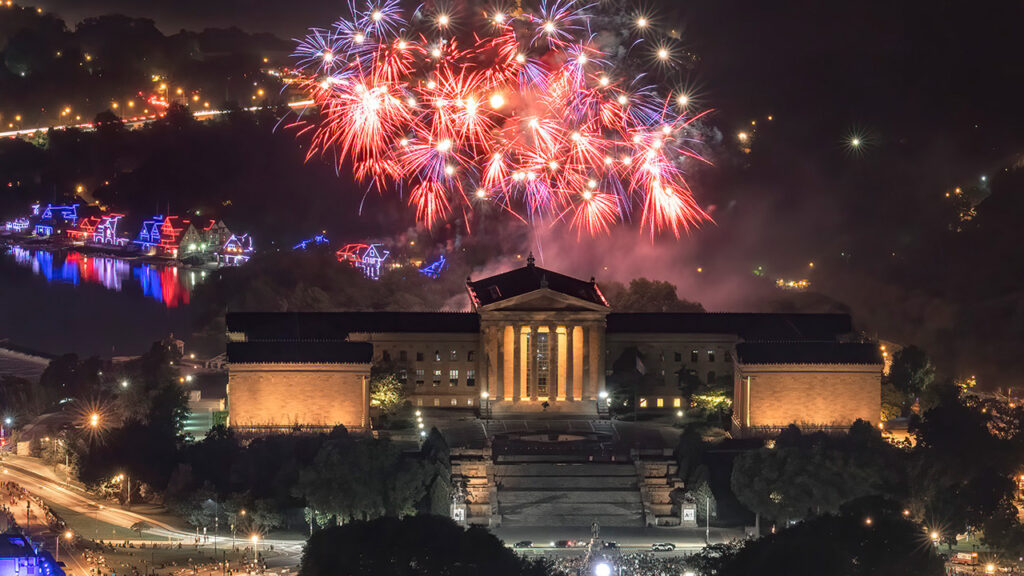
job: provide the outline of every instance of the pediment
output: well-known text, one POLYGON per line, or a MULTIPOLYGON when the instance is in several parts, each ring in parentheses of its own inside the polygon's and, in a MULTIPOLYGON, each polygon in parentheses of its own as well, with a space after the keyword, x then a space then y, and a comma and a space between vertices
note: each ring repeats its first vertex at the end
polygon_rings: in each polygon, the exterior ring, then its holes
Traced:
POLYGON ((610 308, 571 296, 546 288, 542 288, 480 307, 481 311, 592 311, 608 312, 610 308))

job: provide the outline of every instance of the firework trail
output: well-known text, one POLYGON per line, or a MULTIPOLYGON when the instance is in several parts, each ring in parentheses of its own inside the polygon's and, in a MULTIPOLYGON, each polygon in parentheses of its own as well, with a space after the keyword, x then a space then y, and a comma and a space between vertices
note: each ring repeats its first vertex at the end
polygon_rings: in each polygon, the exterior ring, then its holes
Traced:
MULTIPOLYGON (((408 187, 418 221, 429 227, 461 214, 468 229, 474 210, 487 202, 531 224, 567 224, 579 234, 605 234, 617 223, 631 220, 638 213, 642 229, 653 235, 669 231, 676 236, 711 218, 697 204, 684 176, 685 165, 705 161, 689 147, 691 126, 702 114, 690 114, 686 95, 670 93, 663 98, 641 73, 618 79, 590 32, 591 6, 572 0, 543 1, 534 11, 492 10, 476 17, 480 29, 456 31, 455 19, 443 10, 416 10, 410 22, 404 18, 396 0, 384 0, 360 10, 350 3, 350 16, 328 29, 313 28, 294 53, 304 78, 303 88, 320 109, 319 119, 302 130, 312 136, 310 155, 334 153, 340 163, 351 161, 357 180, 370 181, 380 190, 408 187)), ((657 57, 666 62, 671 58, 666 48, 657 48, 657 57)))

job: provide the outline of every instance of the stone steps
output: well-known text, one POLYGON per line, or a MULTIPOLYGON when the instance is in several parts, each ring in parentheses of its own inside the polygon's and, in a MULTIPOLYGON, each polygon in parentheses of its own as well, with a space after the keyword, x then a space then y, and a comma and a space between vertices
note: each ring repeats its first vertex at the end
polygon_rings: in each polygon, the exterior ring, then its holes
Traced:
POLYGON ((494 465, 493 469, 496 477, 500 478, 523 477, 556 477, 579 476, 624 477, 635 478, 637 474, 634 464, 628 463, 587 463, 583 462, 561 463, 545 463, 531 462, 529 463, 511 464, 503 463, 494 465))

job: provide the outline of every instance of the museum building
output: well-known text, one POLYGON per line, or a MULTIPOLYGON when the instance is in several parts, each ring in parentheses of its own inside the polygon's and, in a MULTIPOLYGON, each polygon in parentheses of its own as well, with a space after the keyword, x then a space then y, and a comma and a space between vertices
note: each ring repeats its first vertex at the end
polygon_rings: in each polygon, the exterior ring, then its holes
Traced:
POLYGON ((466 312, 229 313, 227 317, 229 374, 229 420, 231 427, 254 429, 345 426, 358 429, 370 427, 369 377, 371 365, 385 365, 400 375, 415 406, 477 411, 490 419, 508 414, 553 413, 573 417, 605 418, 610 400, 607 385, 623 367, 644 376, 635 401, 639 410, 678 410, 684 406, 679 383, 682 373, 709 383, 732 377, 734 434, 740 436, 768 433, 792 423, 818 428, 845 428, 858 418, 877 424, 880 414, 880 382, 883 364, 877 344, 854 341, 850 316, 843 314, 675 313, 619 313, 612 310, 594 279, 581 280, 537 266, 531 256, 525 266, 466 284, 473 310, 466 312))

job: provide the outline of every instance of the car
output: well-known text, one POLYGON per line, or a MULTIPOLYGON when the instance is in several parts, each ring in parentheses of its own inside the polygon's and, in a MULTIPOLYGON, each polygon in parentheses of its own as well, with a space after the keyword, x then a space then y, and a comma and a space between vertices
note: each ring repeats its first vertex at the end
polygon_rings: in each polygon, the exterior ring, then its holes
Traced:
POLYGON ((558 548, 566 548, 570 547, 570 541, 566 540, 560 540, 555 542, 555 547, 558 548))
POLYGON ((529 540, 524 540, 522 541, 516 542, 513 547, 518 549, 525 548, 530 548, 533 546, 533 542, 529 540))
POLYGON ((603 543, 603 547, 607 549, 617 549, 618 547, 618 543, 614 541, 606 541, 603 543))
POLYGON ((672 551, 675 549, 675 545, 671 543, 663 542, 661 543, 655 543, 651 545, 651 551, 672 551))

